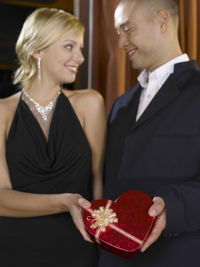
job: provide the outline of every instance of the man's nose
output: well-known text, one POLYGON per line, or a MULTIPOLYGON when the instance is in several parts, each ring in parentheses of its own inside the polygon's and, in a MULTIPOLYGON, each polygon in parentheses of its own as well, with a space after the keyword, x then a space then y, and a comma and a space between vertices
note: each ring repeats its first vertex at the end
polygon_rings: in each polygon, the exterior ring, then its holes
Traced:
POLYGON ((121 33, 119 37, 119 39, 118 44, 120 49, 126 49, 128 45, 127 36, 126 38, 125 34, 121 33))

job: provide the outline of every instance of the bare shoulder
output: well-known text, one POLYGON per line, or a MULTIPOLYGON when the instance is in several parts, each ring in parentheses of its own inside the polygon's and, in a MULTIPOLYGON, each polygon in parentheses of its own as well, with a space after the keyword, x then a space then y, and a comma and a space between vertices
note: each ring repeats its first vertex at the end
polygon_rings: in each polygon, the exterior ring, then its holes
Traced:
POLYGON ((83 98, 87 101, 103 101, 103 97, 102 96, 97 90, 93 89, 85 89, 81 90, 77 90, 77 95, 78 95, 82 98, 83 98))
POLYGON ((11 124, 18 104, 21 93, 19 92, 9 97, 2 99, 0 99, 0 124, 1 134, 5 135, 7 137, 9 130, 11 124))
POLYGON ((1 119, 6 118, 6 116, 8 117, 13 114, 11 113, 15 111, 21 94, 20 92, 17 93, 11 96, 6 98, 0 99, 0 115, 1 119))
POLYGON ((69 91, 64 92, 68 98, 72 105, 75 109, 89 111, 89 112, 95 109, 104 108, 104 100, 101 94, 97 91, 93 89, 85 89, 81 90, 75 90, 70 92, 72 93, 69 93, 69 91))
POLYGON ((99 118, 105 117, 105 107, 103 98, 100 93, 93 89, 84 89, 82 90, 77 90, 71 91, 67 90, 63 90, 63 92, 66 96, 71 104, 84 130, 89 121, 93 120, 95 121, 99 120, 99 118))

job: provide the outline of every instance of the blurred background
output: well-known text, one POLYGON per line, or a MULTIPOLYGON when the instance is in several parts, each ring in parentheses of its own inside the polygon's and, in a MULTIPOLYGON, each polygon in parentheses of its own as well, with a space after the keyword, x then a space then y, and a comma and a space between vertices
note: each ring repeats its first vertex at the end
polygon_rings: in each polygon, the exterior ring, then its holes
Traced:
MULTIPOLYGON (((12 74, 16 67, 15 44, 23 23, 27 16, 36 8, 45 6, 63 9, 73 14, 86 26, 85 43, 83 52, 85 57, 85 63, 80 67, 76 82, 74 84, 66 85, 71 90, 76 89, 93 88, 99 91, 105 99, 107 111, 109 110, 115 98, 122 94, 128 89, 134 85, 137 81, 138 72, 132 70, 128 59, 125 53, 118 48, 117 37, 114 27, 114 22, 113 17, 114 11, 119 0, 0 0, 0 98, 8 96, 16 92, 17 88, 12 85, 12 74)), ((177 0, 180 8, 180 21, 179 36, 183 52, 188 53, 191 59, 196 59, 200 67, 200 0, 177 0)))

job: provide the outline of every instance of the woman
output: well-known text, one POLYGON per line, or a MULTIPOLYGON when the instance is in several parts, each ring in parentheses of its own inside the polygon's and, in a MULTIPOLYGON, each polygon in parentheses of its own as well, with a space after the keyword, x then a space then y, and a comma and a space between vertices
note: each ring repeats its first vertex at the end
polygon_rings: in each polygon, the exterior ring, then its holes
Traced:
POLYGON ((61 84, 74 82, 78 68, 84 61, 82 53, 84 28, 80 22, 73 16, 61 10, 44 8, 38 8, 26 19, 16 45, 16 51, 19 61, 19 67, 15 74, 14 83, 21 85, 22 91, 0 102, 0 253, 1 265, 5 267, 10 266, 39 266, 43 267, 55 266, 96 267, 96 249, 88 237, 81 218, 82 209, 90 206, 89 199, 101 197, 102 191, 101 174, 105 135, 105 114, 103 101, 101 96, 93 90, 79 90, 75 91, 63 90, 61 84))

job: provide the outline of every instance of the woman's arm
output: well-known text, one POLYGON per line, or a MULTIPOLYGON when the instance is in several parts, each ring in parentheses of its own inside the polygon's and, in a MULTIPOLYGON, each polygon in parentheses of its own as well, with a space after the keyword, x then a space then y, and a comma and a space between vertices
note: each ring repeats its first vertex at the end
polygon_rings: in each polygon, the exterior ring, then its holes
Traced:
POLYGON ((102 171, 103 167, 104 155, 105 144, 106 128, 106 116, 104 102, 102 96, 96 91, 92 90, 88 90, 86 101, 84 108, 85 120, 85 130, 92 152, 92 163, 93 185, 93 195, 94 199, 98 199, 102 198, 103 192, 102 171))

